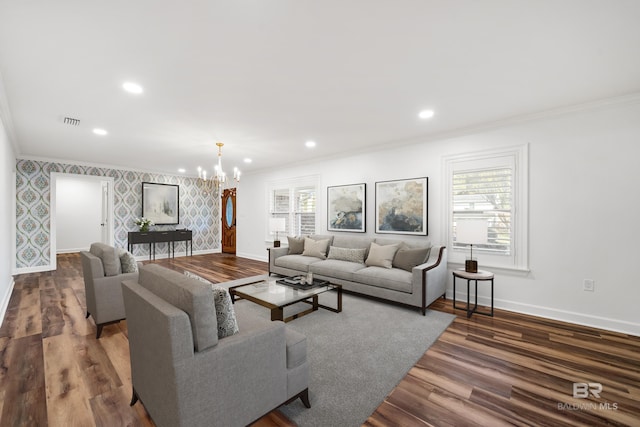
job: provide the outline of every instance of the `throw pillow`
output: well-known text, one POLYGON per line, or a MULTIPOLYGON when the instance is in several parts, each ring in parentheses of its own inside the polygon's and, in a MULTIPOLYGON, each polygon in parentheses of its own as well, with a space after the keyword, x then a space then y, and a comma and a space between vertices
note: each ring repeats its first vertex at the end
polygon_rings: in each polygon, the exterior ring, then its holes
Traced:
POLYGON ((304 237, 295 237, 289 236, 287 237, 288 241, 288 253, 289 255, 296 254, 302 254, 304 250, 304 237))
POLYGON ((417 248, 413 249, 402 249, 398 250, 394 258, 392 263, 393 267, 399 268, 407 271, 411 272, 414 267, 421 264, 425 262, 430 252, 430 248, 417 248))
POLYGON ((218 333, 218 338, 222 338, 233 335, 239 332, 239 330, 231 297, 227 289, 216 285, 204 278, 194 273, 185 270, 184 274, 188 277, 201 281, 210 285, 212 289, 216 314, 218 333))
POLYGON ((318 257, 316 258, 326 259, 326 255, 329 243, 329 239, 319 240, 317 241, 307 237, 305 237, 304 244, 304 249, 302 255, 307 256, 318 257))
POLYGON ((136 261, 134 256, 129 252, 123 249, 119 249, 119 255, 122 271, 122 273, 133 273, 138 272, 138 265, 136 261))
POLYGON ((329 250, 328 259, 342 260, 361 264, 364 263, 366 250, 365 248, 360 249, 354 248, 343 248, 334 246, 330 246, 329 250))
POLYGON ((121 274, 122 270, 121 269, 120 259, 116 248, 102 243, 92 243, 89 252, 95 256, 101 259, 103 266, 105 276, 113 276, 121 274))
POLYGON ((365 262, 366 266, 377 266, 385 268, 392 268, 392 263, 394 256, 398 249, 398 245, 397 244, 381 246, 372 241, 369 251, 369 254, 365 262))

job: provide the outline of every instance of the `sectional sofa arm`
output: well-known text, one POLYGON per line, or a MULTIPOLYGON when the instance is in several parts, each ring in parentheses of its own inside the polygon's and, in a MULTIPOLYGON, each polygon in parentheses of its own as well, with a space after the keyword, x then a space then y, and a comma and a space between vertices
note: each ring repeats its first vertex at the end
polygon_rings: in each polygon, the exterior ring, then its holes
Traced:
POLYGON ((426 307, 430 304, 437 298, 445 294, 446 290, 447 260, 447 250, 445 246, 441 246, 432 248, 431 254, 425 263, 415 267, 412 269, 414 291, 420 292, 421 298, 421 308, 423 316, 426 312, 426 307))
POLYGON ((268 248, 269 256, 269 272, 270 274, 273 269, 275 265, 275 261, 277 258, 288 254, 288 247, 271 247, 273 248, 268 248))

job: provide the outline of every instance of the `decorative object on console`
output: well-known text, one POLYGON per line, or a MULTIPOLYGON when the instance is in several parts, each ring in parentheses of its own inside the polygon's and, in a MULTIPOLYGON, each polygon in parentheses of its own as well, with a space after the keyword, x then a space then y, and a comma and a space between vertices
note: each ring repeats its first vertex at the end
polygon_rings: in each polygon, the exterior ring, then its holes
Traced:
POLYGON ((157 225, 170 225, 179 224, 179 185, 142 182, 142 217, 150 220, 157 225))
POLYGON ((139 231, 141 232, 145 232, 149 231, 149 227, 152 225, 156 225, 150 219, 142 217, 143 218, 135 218, 134 223, 139 226, 139 231))
MULTIPOLYGON (((222 168, 221 159, 222 155, 221 150, 225 143, 219 142, 215 143, 218 148, 218 160, 216 165, 214 165, 214 174, 212 178, 207 179, 207 172, 202 167, 198 167, 198 175, 200 182, 200 184, 210 191, 215 189, 216 190, 224 189, 227 182, 227 176, 222 168)), ((234 167, 234 171, 233 178, 236 183, 240 182, 241 171, 236 167, 234 167)))
POLYGON ((269 226, 271 234, 275 233, 275 238, 273 242, 274 247, 280 247, 280 241, 278 237, 278 232, 286 231, 286 223, 285 218, 269 218, 269 226))
POLYGON ((410 179, 376 182, 376 233, 386 233, 416 235, 427 235, 427 225, 428 177, 410 179))
POLYGON ((470 258, 465 261, 465 271, 471 273, 476 273, 478 270, 477 260, 474 260, 472 250, 474 244, 487 244, 488 238, 488 222, 485 220, 460 220, 456 222, 456 243, 465 243, 470 245, 470 258))
POLYGON ((327 187, 327 197, 328 221, 327 230, 332 231, 340 231, 365 232, 366 222, 366 183, 358 184, 327 187))

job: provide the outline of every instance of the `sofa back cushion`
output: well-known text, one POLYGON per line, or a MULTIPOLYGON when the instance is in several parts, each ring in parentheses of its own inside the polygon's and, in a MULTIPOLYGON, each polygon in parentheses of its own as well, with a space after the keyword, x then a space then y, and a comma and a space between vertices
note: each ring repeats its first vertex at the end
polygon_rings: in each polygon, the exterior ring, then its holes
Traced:
POLYGON ((89 252, 95 256, 101 259, 103 266, 105 276, 114 276, 122 273, 121 264, 118 249, 102 243, 92 243, 89 252))
POLYGON ((139 280, 140 285, 152 292, 167 302, 187 313, 190 319, 194 345, 196 351, 202 351, 216 345, 218 341, 218 332, 214 300, 210 286, 196 279, 190 278, 180 273, 155 264, 151 264, 140 267, 139 280))

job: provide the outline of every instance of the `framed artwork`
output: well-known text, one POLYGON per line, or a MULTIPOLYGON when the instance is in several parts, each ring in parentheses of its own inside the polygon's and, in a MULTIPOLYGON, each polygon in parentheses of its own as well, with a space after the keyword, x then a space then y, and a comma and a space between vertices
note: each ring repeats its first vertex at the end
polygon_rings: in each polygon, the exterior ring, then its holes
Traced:
POLYGON ((327 188, 327 207, 328 211, 327 218, 328 222, 327 227, 327 231, 336 231, 365 232, 366 222, 366 183, 349 185, 333 186, 327 188))
POLYGON ((427 212, 428 190, 428 177, 380 182, 375 183, 376 211, 376 233, 384 233, 418 235, 427 235, 427 212))
POLYGON ((142 184, 142 217, 149 219, 157 225, 179 224, 179 186, 171 184, 163 184, 144 182, 142 184))

